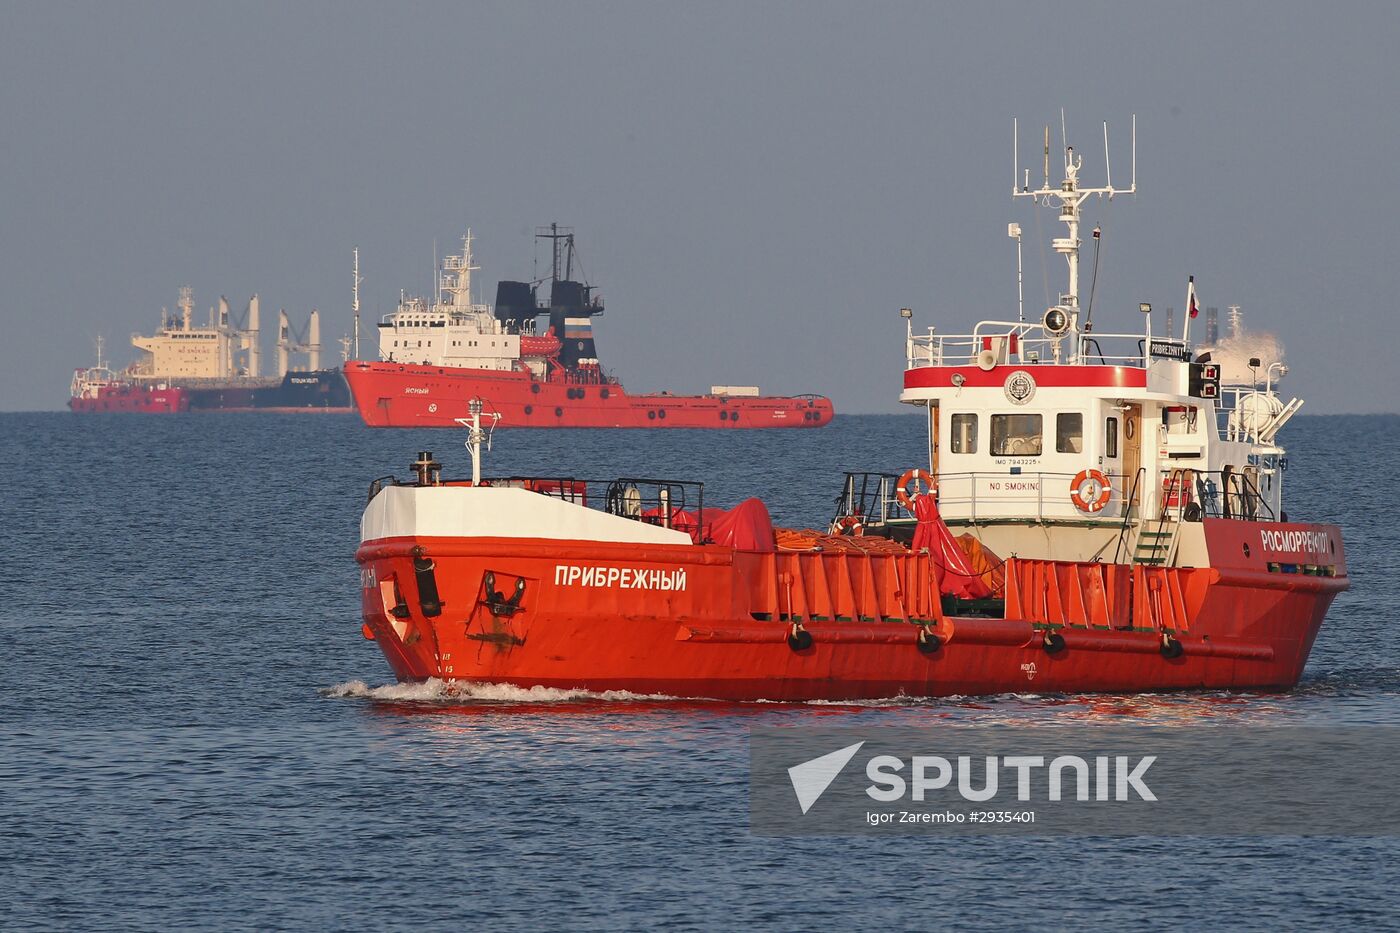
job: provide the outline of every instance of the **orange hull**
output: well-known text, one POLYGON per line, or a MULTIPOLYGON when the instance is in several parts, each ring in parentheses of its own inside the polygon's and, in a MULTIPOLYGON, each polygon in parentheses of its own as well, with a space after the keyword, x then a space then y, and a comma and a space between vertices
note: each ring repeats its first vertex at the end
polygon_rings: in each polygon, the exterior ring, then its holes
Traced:
POLYGON ((834 417, 831 400, 820 396, 681 396, 666 394, 630 395, 620 384, 534 379, 529 372, 480 370, 380 362, 349 361, 344 371, 363 421, 371 427, 457 427, 456 419, 467 416, 469 400, 479 397, 501 416, 501 427, 701 428, 717 429, 822 427, 834 417))
POLYGON ((364 633, 378 643, 399 680, 442 679, 737 700, 826 700, 1035 692, 1129 692, 1200 688, 1285 689, 1297 683, 1327 609, 1348 583, 1338 532, 1328 526, 1285 526, 1334 536, 1336 552, 1315 565, 1280 565, 1260 548, 1244 555, 1237 542, 1281 525, 1207 521, 1214 567, 1173 569, 1008 560, 1005 619, 943 617, 931 558, 903 550, 753 553, 720 546, 648 545, 496 538, 395 538, 365 541, 356 557, 362 566, 364 633))

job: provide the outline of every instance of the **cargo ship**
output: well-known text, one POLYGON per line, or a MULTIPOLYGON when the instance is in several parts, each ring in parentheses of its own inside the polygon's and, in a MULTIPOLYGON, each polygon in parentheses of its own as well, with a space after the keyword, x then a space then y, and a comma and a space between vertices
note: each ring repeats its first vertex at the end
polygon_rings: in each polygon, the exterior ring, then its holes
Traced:
POLYGON ((1277 435, 1303 403, 1277 394, 1283 362, 1249 356, 1242 381, 1218 354, 1193 344, 1194 280, 1182 329, 1154 333, 1152 306, 1143 304, 1140 325, 1114 333, 1091 329, 1078 278, 1081 212, 1087 199, 1137 191, 1082 185, 1079 158, 1066 146, 1063 180, 1036 188, 1012 189, 1055 213, 1069 228, 1051 245, 1068 263, 1068 289, 1042 315, 996 314, 965 333, 915 333, 906 310, 902 401, 923 413, 930 460, 905 471, 846 473, 831 522, 814 529, 776 527, 758 498, 716 510, 699 481, 637 477, 483 476, 479 460, 490 407, 478 401, 467 418, 471 474, 451 480, 430 452, 420 452, 409 479, 372 482, 360 530, 362 633, 380 647, 396 677, 742 700, 804 701, 1014 693, 1140 692, 1185 689, 1287 690, 1297 684, 1330 604, 1349 584, 1341 531, 1334 525, 1289 519, 1281 499, 1286 457, 1277 435))
POLYGON ((234 321, 227 299, 220 298, 217 312, 211 308, 207 327, 195 324, 192 289, 181 288, 177 316, 162 311, 161 327, 154 335, 134 334, 130 340, 141 356, 121 372, 113 372, 100 362, 98 367, 76 372, 71 388, 69 406, 75 412, 118 411, 165 414, 188 411, 351 412, 350 391, 339 368, 320 368, 320 313, 312 311, 303 334, 294 331, 285 311, 279 312, 276 376, 262 376, 258 295, 251 296, 241 321, 234 321), (295 354, 306 354, 307 370, 292 370, 289 363, 295 354))
POLYGON ((472 302, 472 236, 464 236, 462 253, 443 261, 436 300, 407 296, 378 325, 379 361, 349 360, 344 371, 363 421, 373 427, 454 427, 473 397, 487 398, 504 427, 714 428, 719 429, 822 427, 830 422, 834 409, 829 399, 818 395, 763 396, 757 386, 714 386, 707 395, 632 394, 599 363, 592 320, 604 311, 604 303, 591 286, 574 279, 575 248, 573 231, 554 224, 537 232, 537 238, 550 240, 553 254, 550 275, 539 282, 499 281, 494 307, 472 302), (548 304, 537 303, 536 288, 548 284, 548 304))

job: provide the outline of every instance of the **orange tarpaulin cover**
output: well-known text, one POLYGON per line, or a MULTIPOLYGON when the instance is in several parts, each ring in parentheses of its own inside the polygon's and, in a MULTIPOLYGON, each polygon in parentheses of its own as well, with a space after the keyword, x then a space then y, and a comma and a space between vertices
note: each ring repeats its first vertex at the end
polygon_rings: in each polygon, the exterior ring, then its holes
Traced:
POLYGON ((934 497, 926 494, 914 498, 914 513, 917 523, 912 545, 914 552, 926 548, 934 559, 934 573, 941 593, 967 599, 991 597, 992 590, 970 563, 966 555, 941 518, 934 497))
POLYGON ((763 502, 756 498, 748 498, 725 512, 705 511, 707 536, 716 544, 729 546, 739 550, 769 552, 775 551, 775 535, 769 512, 763 502))
POLYGON ((1005 588, 1005 573, 1004 562, 973 535, 964 533, 955 539, 966 556, 969 564, 982 581, 988 584, 994 597, 1002 598, 1005 588))

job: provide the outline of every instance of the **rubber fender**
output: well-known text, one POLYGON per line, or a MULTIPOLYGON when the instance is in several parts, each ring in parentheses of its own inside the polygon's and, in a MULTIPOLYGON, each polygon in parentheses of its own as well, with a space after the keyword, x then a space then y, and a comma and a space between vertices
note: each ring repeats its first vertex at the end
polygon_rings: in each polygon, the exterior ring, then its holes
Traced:
POLYGON ((420 609, 425 617, 432 618, 440 615, 443 607, 439 594, 435 576, 435 561, 423 554, 421 548, 415 548, 413 559, 414 570, 417 586, 420 609))
POLYGON ((1180 641, 1170 635, 1163 635, 1160 650, 1163 657, 1169 660, 1181 657, 1184 652, 1184 649, 1180 641))
POLYGON ((787 638, 787 642, 790 648, 794 651, 801 651, 809 649, 813 646, 813 638, 810 632, 807 631, 799 626, 794 625, 787 638))

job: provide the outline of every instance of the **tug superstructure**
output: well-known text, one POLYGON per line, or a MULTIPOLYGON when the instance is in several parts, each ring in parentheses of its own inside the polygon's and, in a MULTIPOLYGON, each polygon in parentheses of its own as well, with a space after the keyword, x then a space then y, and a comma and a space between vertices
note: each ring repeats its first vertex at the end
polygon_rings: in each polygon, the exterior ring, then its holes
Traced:
POLYGON ((823 427, 834 416, 831 400, 817 395, 763 396, 757 386, 713 386, 708 395, 632 394, 598 361, 593 320, 604 312, 604 302, 591 286, 576 279, 574 233, 554 224, 536 233, 552 246, 553 258, 550 276, 536 282, 499 281, 494 307, 473 300, 472 273, 480 268, 474 263, 471 232, 464 237, 462 252, 442 261, 436 299, 403 295, 395 311, 378 322, 378 361, 349 360, 344 370, 363 421, 374 427, 453 427, 465 414, 471 398, 488 398, 506 426, 556 428, 583 427, 747 429, 823 427), (548 302, 538 302, 536 294, 547 283, 548 302))

